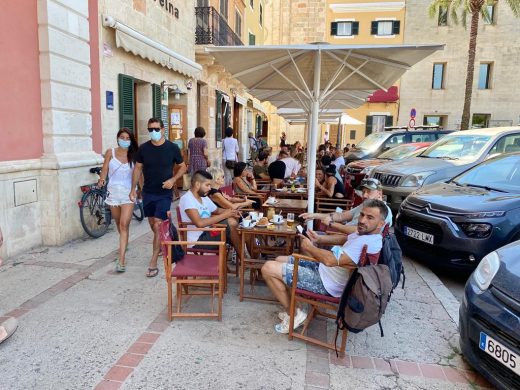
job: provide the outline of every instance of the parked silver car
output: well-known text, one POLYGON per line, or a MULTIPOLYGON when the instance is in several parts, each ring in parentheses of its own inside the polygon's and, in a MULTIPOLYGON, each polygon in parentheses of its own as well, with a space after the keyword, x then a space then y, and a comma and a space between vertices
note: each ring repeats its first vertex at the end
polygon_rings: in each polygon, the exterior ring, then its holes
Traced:
POLYGON ((384 193, 387 197, 387 202, 393 211, 397 212, 401 203, 409 194, 427 184, 448 180, 488 158, 507 153, 520 151, 520 126, 518 127, 507 127, 469 130, 452 133, 445 136, 416 157, 383 165, 373 170, 370 176, 382 181, 384 193))

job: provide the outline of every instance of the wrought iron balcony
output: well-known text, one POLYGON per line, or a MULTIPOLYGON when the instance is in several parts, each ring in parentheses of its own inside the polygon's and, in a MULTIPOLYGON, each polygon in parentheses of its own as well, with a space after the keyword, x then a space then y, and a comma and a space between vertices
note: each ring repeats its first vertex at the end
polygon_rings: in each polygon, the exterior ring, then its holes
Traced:
POLYGON ((195 37, 197 45, 211 44, 218 46, 233 46, 244 45, 240 38, 231 28, 226 21, 217 11, 214 7, 195 7, 196 23, 195 37))

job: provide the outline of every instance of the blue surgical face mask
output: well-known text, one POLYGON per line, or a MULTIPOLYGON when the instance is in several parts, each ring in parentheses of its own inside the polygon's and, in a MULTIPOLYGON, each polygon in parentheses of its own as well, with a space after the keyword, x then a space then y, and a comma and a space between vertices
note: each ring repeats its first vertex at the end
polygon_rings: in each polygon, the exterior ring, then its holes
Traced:
POLYGON ((162 136, 160 131, 153 131, 151 132, 150 133, 150 137, 152 141, 156 141, 156 142, 160 140, 162 136))
POLYGON ((126 140, 119 138, 118 141, 118 145, 122 148, 126 149, 130 147, 131 143, 131 141, 130 140, 126 140))

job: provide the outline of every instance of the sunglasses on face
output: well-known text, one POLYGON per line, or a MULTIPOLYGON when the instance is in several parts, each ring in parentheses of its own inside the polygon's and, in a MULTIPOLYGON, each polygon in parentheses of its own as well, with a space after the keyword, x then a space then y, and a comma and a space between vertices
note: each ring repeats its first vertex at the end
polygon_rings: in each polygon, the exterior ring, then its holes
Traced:
POLYGON ((365 179, 362 181, 362 185, 366 185, 364 184, 379 186, 380 184, 379 180, 371 178, 369 179, 365 179))
POLYGON ((148 132, 156 131, 159 132, 161 131, 161 128, 148 128, 148 130, 147 128, 148 132))

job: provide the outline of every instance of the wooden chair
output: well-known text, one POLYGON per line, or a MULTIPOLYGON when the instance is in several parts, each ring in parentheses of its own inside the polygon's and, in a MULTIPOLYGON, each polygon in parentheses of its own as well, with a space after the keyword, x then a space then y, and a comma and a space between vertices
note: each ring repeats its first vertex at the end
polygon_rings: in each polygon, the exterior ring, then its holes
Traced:
MULTIPOLYGON (((330 349, 336 350, 336 344, 310 337, 307 333, 308 328, 313 319, 317 316, 328 318, 335 320, 336 319, 340 298, 315 293, 305 290, 297 288, 299 260, 318 262, 315 258, 293 253, 294 259, 293 280, 291 290, 289 336, 289 340, 297 338, 316 345, 330 349), (300 332, 296 332, 293 328, 296 309, 298 303, 307 303, 311 308, 300 332)), ((360 256, 359 267, 369 263, 373 264, 377 263, 380 254, 367 254, 367 246, 365 245, 360 256)), ((348 332, 345 328, 341 332, 341 341, 339 353, 343 354, 345 352, 348 332)))
POLYGON ((334 212, 338 206, 344 210, 349 210, 352 206, 352 199, 342 198, 316 197, 316 205, 315 209, 317 213, 327 213, 334 212))
POLYGON ((219 231, 221 235, 221 242, 208 242, 204 241, 190 242, 185 240, 173 241, 169 233, 170 220, 161 222, 160 232, 167 286, 168 318, 171 322, 175 318, 217 318, 220 322, 222 318, 222 303, 225 285, 226 266, 225 261, 226 235, 225 228, 179 228, 179 233, 185 234, 189 231, 219 231), (183 298, 193 296, 210 296, 211 310, 207 312, 186 313, 182 311, 183 298), (172 256, 172 245, 182 245, 186 253, 184 258, 177 263, 173 263, 172 256), (203 245, 218 245, 218 253, 206 252, 206 250, 194 249, 187 247, 194 244, 203 245), (174 312, 173 301, 173 284, 176 284, 176 307, 174 312), (198 289, 190 292, 189 287, 207 287, 207 289, 198 289), (217 307, 215 312, 215 297, 217 301, 217 307))

